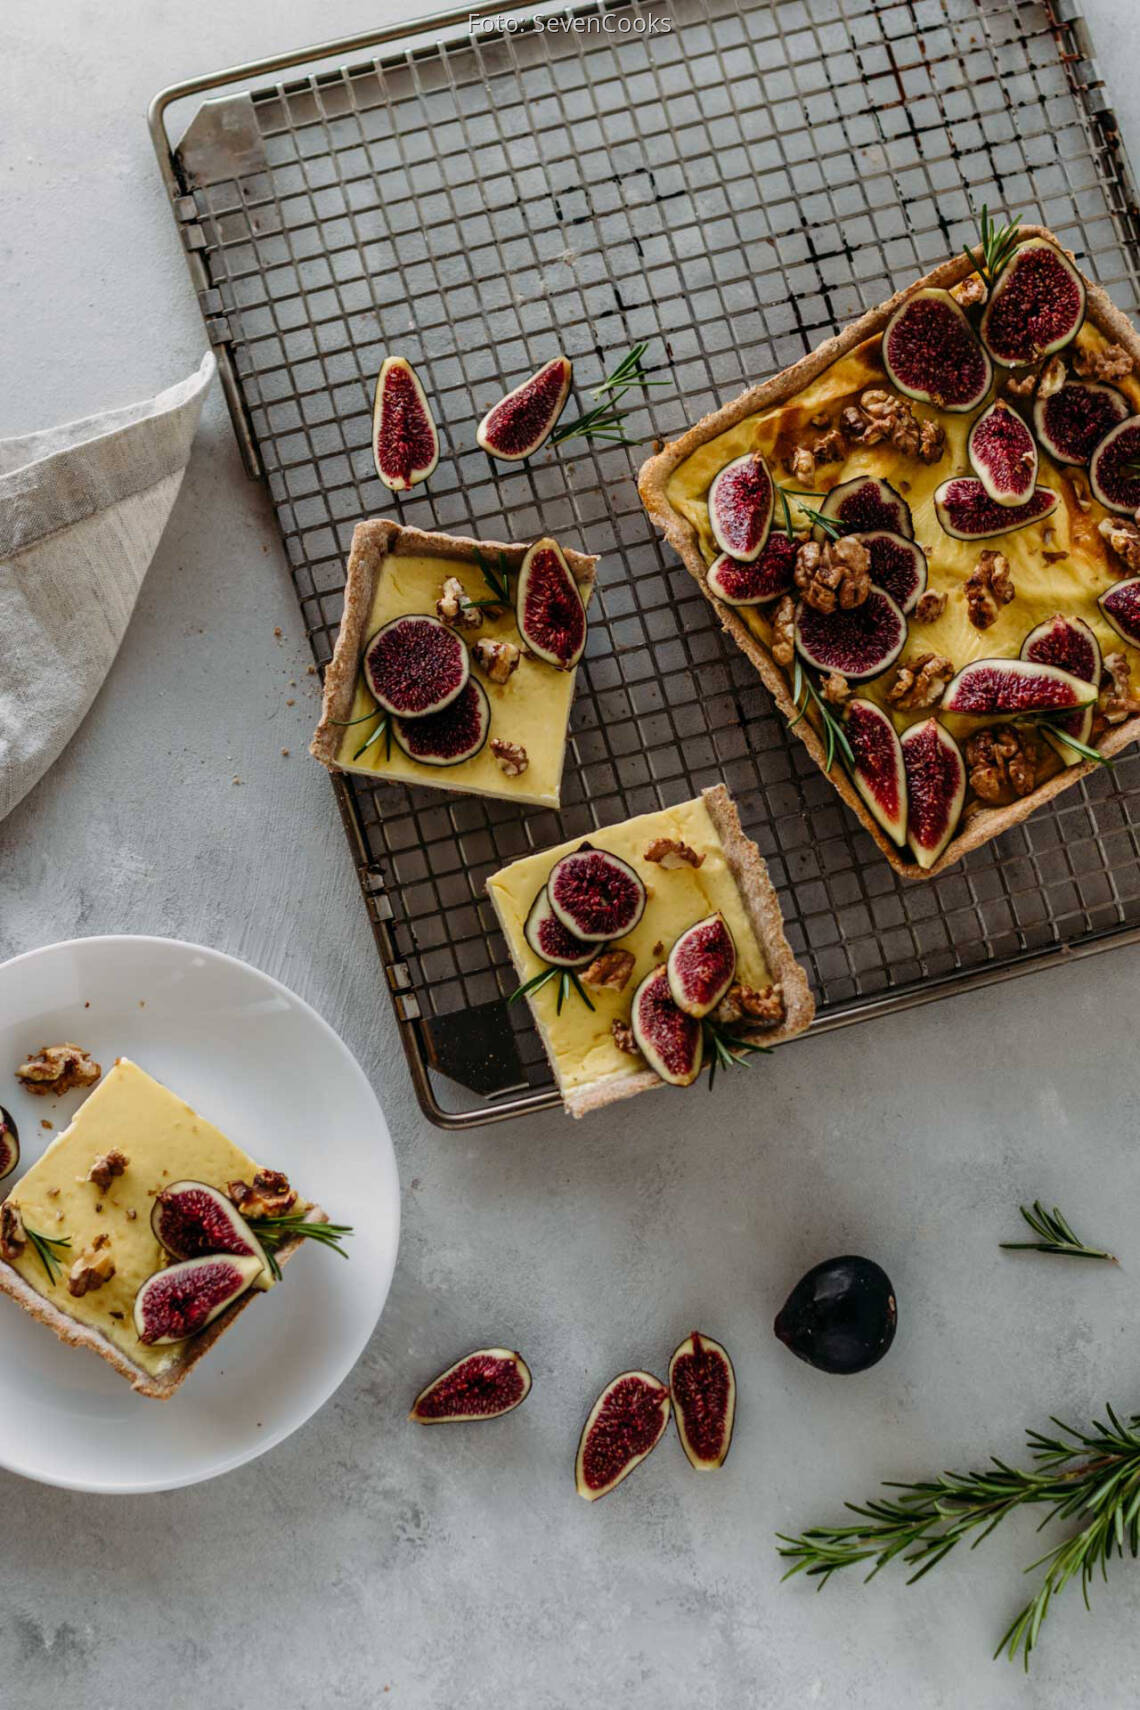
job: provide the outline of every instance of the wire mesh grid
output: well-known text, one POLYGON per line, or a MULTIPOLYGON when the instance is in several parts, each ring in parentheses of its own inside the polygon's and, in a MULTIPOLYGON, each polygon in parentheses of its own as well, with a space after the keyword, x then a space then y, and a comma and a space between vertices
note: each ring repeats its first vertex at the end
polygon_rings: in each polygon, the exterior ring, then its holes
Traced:
MULTIPOLYGON (((215 341, 229 350, 318 664, 332 657, 352 527, 361 516, 392 513, 411 525, 523 541, 545 531, 600 555, 598 588, 573 711, 561 814, 351 778, 341 789, 398 1006, 421 1067, 442 1068, 513 1113, 553 1098, 549 1069, 526 1017, 502 1004, 515 979, 482 888, 491 871, 528 851, 682 799, 723 778, 770 867, 795 950, 810 971, 824 1027, 989 971, 1012 972, 1038 953, 1140 928, 1140 758, 1126 756, 930 884, 902 884, 808 757, 641 510, 634 475, 654 436, 668 437, 746 385, 780 368, 972 236, 982 203, 1048 223, 1127 313, 1139 301, 1126 171, 1073 72, 1072 34, 1044 6, 967 0, 801 0, 748 7, 731 0, 676 0, 667 34, 647 31, 663 10, 636 2, 573 12, 595 28, 415 41, 383 58, 251 92, 264 161, 253 171, 194 185, 183 206, 209 277, 201 299, 215 341), (475 445, 475 424, 491 402, 561 348, 573 359, 579 399, 639 339, 661 385, 627 417, 637 450, 575 441, 521 465, 493 464, 475 445), (371 393, 383 356, 396 349, 416 364, 443 432, 441 463, 428 485, 396 498, 377 481, 370 450, 371 393), (490 1085, 448 1058, 446 1021, 470 1020, 498 1067, 490 1085)), ((425 1071, 420 1098, 438 1121, 447 1115, 425 1071)))

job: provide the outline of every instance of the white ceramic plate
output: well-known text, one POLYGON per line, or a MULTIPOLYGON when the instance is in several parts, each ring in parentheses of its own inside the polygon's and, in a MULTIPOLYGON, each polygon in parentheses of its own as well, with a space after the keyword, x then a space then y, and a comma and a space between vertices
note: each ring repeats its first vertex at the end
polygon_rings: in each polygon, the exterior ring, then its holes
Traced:
POLYGON ((315 1011, 270 977, 219 952, 167 939, 117 936, 74 940, 32 952, 0 965, 0 1097, 20 1127, 22 1173, 51 1140, 40 1119, 63 1128, 83 1098, 79 1091, 54 1101, 21 1092, 12 1070, 27 1052, 49 1042, 74 1041, 89 1049, 106 1070, 119 1054, 133 1059, 265 1164, 280 1168, 335 1221, 354 1225, 348 1262, 314 1244, 301 1250, 278 1287, 241 1316, 168 1402, 139 1397, 113 1369, 85 1350, 68 1349, 6 1297, 0 1297, 0 1369, 4 1375, 0 1425, 0 1466, 59 1487, 109 1494, 164 1490, 208 1479, 259 1456, 296 1430, 331 1396, 358 1360, 380 1316, 394 1270, 399 1230, 399 1191, 394 1153, 383 1113, 365 1076, 343 1043, 315 1011))

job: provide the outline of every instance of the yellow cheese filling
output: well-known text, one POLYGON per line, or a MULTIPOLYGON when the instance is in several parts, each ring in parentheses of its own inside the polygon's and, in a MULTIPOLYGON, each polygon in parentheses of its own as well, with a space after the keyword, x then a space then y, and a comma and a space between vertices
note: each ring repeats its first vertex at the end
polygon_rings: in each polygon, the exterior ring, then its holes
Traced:
MULTIPOLYGON (((618 1050, 610 1027, 615 1018, 628 1023, 633 993, 641 979, 665 958, 679 935, 699 920, 719 910, 731 931, 737 950, 737 979, 758 989, 771 983, 767 964, 706 805, 700 798, 588 833, 591 845, 622 857, 638 873, 648 889, 647 907, 635 930, 615 943, 635 955, 634 971, 623 990, 587 987, 594 1013, 572 992, 558 1015, 556 980, 539 990, 531 1000, 544 1031, 562 1088, 569 1089, 642 1069, 642 1061, 618 1050), (644 851, 659 837, 682 841, 705 858, 701 867, 667 868, 644 859, 644 851)), ((557 860, 581 846, 581 837, 511 864, 488 879, 510 947, 524 982, 544 966, 527 943, 523 931, 529 910, 557 860)))
MULTIPOLYGON (((819 466, 812 486, 821 493, 857 476, 887 478, 911 507, 915 539, 928 555, 928 589, 948 595, 944 614, 934 623, 910 622, 907 643, 896 665, 917 652, 933 652, 950 659, 956 669, 981 657, 1016 657, 1029 630, 1058 613, 1080 617, 1091 626, 1104 653, 1124 649, 1136 672, 1137 650, 1125 646, 1101 612, 1096 600, 1115 582, 1131 574, 1098 533, 1097 525, 1108 513, 1087 494, 1087 477, 1079 485, 1087 510, 1080 508, 1071 472, 1055 464, 1039 446, 1038 484, 1056 492, 1061 500, 1053 514, 1041 522, 989 540, 957 541, 944 532, 934 511, 934 489, 956 474, 972 474, 965 451, 969 426, 985 405, 968 414, 953 414, 914 404, 917 417, 939 421, 947 434, 943 458, 931 466, 903 456, 886 441, 869 448, 853 444, 844 462, 819 466), (1007 557, 1016 593, 991 627, 980 631, 969 622, 963 585, 987 547, 1007 557)), ((805 484, 787 475, 782 462, 800 442, 810 447, 827 429, 812 425, 813 416, 836 424, 841 411, 869 387, 889 387, 880 358, 878 334, 838 361, 787 403, 747 418, 703 445, 673 471, 667 490, 670 501, 696 528, 707 563, 719 555, 709 527, 707 493, 714 476, 727 462, 753 449, 763 453, 778 485, 796 490, 805 484)), ((766 643, 771 639, 770 607, 733 608, 744 623, 766 643)), ((895 674, 894 665, 878 678, 857 686, 856 693, 882 703, 895 674)), ((986 720, 944 715, 946 727, 961 738, 986 720)), ((1077 348, 1094 350, 1109 342, 1088 323, 1076 339, 1077 348)), ((1140 413, 1140 380, 1133 376, 1114 382, 1140 413)), ((901 712, 891 708, 898 729, 931 715, 929 708, 901 712)), ((782 510, 778 500, 774 526, 781 526, 782 510)))
POLYGON ((192 1108, 129 1060, 120 1058, 83 1104, 68 1128, 55 1138, 9 1196, 27 1227, 50 1238, 70 1240, 70 1247, 57 1250, 61 1271, 51 1284, 31 1241, 12 1265, 29 1284, 71 1319, 97 1330, 137 1365, 156 1376, 181 1356, 183 1344, 148 1346, 140 1342, 133 1323, 134 1298, 142 1282, 169 1260, 153 1234, 150 1219, 154 1195, 178 1179, 200 1180, 223 1191, 231 1180, 249 1181, 260 1166, 192 1108), (69 1267, 101 1233, 109 1236, 116 1273, 99 1288, 75 1299, 67 1290, 69 1267), (125 1171, 102 1190, 86 1178, 95 1159, 116 1148, 128 1158, 125 1171))
MULTIPOLYGON (((393 740, 389 758, 385 736, 354 759, 373 729, 372 721, 352 724, 343 732, 335 763, 344 769, 442 789, 484 794, 557 807, 576 672, 564 672, 525 653, 505 684, 495 684, 472 662, 472 671, 488 694, 491 710, 491 735, 526 749, 528 768, 517 777, 506 776, 487 741, 480 753, 453 767, 430 766, 408 758, 393 740)), ((477 565, 440 557, 388 555, 378 578, 365 631, 366 640, 393 618, 414 613, 434 614, 445 580, 456 577, 470 600, 488 600, 492 594, 477 565)), ((512 608, 504 607, 497 616, 486 616, 479 629, 462 632, 469 645, 480 639, 521 642, 512 608)), ((359 680, 349 718, 358 720, 372 709, 373 701, 359 680)))

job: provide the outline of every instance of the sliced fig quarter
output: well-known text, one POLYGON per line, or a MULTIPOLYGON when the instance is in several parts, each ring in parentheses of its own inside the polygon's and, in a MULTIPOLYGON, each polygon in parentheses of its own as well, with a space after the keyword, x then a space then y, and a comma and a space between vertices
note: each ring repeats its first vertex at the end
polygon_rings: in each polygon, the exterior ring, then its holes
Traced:
POLYGON ((948 291, 928 286, 914 292, 894 311, 882 336, 882 357, 890 382, 905 395, 949 412, 965 413, 981 405, 992 383, 992 366, 964 312, 948 291))
POLYGON ((668 1085, 688 1087, 698 1078, 703 1062, 703 1035, 701 1022, 680 1009, 672 998, 667 965, 660 965, 645 976, 634 993, 631 1009, 631 1026, 635 1042, 651 1069, 668 1085))
POLYGON ((882 829, 899 847, 905 843, 907 827, 907 784, 901 744, 892 719, 881 707, 871 701, 857 697, 850 700, 845 710, 844 725, 855 763, 853 777, 856 789, 882 829))
POLYGON ((706 579, 710 591, 726 604, 740 607, 766 604, 779 598, 793 587, 796 558, 799 542, 786 533, 772 530, 763 550, 755 561, 746 564, 723 553, 707 568, 706 579))
MULTIPOLYGON (((1024 639, 1020 652, 1022 659, 1058 667, 1087 682, 1099 685, 1102 667, 1101 650, 1095 634, 1084 619, 1059 613, 1035 627, 1024 639)), ((1045 727, 1042 733, 1068 764, 1078 763, 1084 757, 1075 749, 1063 742, 1062 734, 1067 733, 1086 746, 1091 737, 1094 708, 1090 705, 1057 720, 1055 730, 1045 727)))
POLYGON ((586 942, 578 938, 564 927, 550 906, 547 890, 545 884, 535 897, 523 929, 526 942, 538 957, 551 966, 570 968, 582 967, 598 955, 598 942, 586 942))
POLYGON ((743 455, 723 467, 714 478, 708 493, 708 508, 711 531, 720 551, 743 563, 753 562, 761 556, 769 535, 775 506, 775 488, 764 457, 757 452, 743 455))
POLYGON ((473 758, 485 745, 491 725, 491 711, 488 697, 481 683, 472 676, 458 697, 439 711, 422 717, 393 720, 392 733, 399 747, 408 757, 422 764, 442 768, 458 765, 473 758))
POLYGON ((585 647, 587 628, 586 611, 576 582, 560 547, 552 538, 543 537, 529 548, 522 562, 516 584, 516 618, 520 634, 530 652, 543 661, 561 670, 570 670, 579 662, 585 647))
POLYGON ((570 360, 560 353, 492 406, 478 426, 476 437, 480 447, 494 457, 504 460, 523 460, 541 448, 551 433, 565 405, 569 393, 572 372, 570 360))
POLYGON ((575 1482, 580 1495, 592 1503, 616 1488, 655 1448, 668 1424, 671 1408, 669 1388, 650 1373, 636 1370, 620 1374, 607 1385, 589 1413, 580 1438, 575 1465, 575 1482))
POLYGON ((646 897, 644 884, 631 866, 617 855, 587 846, 564 857, 553 866, 547 880, 547 894, 553 913, 570 934, 594 944, 622 937, 634 929, 644 912, 646 897))
POLYGON ((1043 238, 1030 238, 1021 243, 993 286, 980 322, 980 337, 993 359, 1006 368, 1025 367, 1067 345, 1077 334, 1085 318, 1086 290, 1078 271, 1056 245, 1043 238))
POLYGON ((228 1255, 209 1255, 173 1264, 149 1276, 140 1286, 134 1301, 134 1323, 140 1341, 147 1345, 163 1345, 182 1341, 202 1331, 255 1283, 263 1267, 256 1257, 232 1257, 228 1255))
MULTIPOLYGON (((912 540, 914 531, 910 508, 900 494, 884 479, 871 476, 860 476, 839 484, 830 490, 820 507, 820 514, 837 525, 845 532, 863 534, 878 531, 887 531, 912 540)), ((827 537, 817 524, 813 530, 814 538, 821 543, 827 537)))
POLYGON ((954 738, 934 717, 908 727, 901 740, 907 783, 908 804, 907 837, 917 862, 923 869, 930 869, 945 850, 956 830, 965 800, 966 770, 960 748, 954 738))
POLYGON ((501 1417, 519 1407, 530 1392, 532 1379, 529 1367, 518 1352, 503 1348, 487 1348, 474 1351, 452 1365, 424 1388, 416 1398, 409 1414, 409 1420, 426 1425, 448 1422, 480 1421, 501 1417))
POLYGON ((967 440, 967 455, 974 472, 988 495, 998 506, 1007 507, 1027 503, 1034 491, 1038 466, 1037 447, 1023 418, 998 399, 973 422, 967 440))
POLYGON ((422 387, 412 367, 403 357, 394 356, 386 359, 381 368, 377 383, 373 415, 373 450, 378 476, 391 491, 402 491, 428 479, 437 466, 439 453, 438 433, 422 387))
POLYGON ((870 555, 870 575, 872 582, 890 596, 905 615, 911 613, 927 586, 928 569, 925 552, 917 543, 903 535, 885 529, 862 533, 857 537, 870 555))
POLYGON ((872 587, 865 601, 849 611, 837 607, 833 612, 823 613, 803 602, 798 605, 795 616, 795 644, 803 658, 822 672, 839 672, 850 682, 866 680, 879 675, 891 665, 903 649, 907 636, 907 622, 899 608, 885 591, 872 587))
POLYGON ((20 1144, 17 1124, 5 1107, 0 1104, 0 1181, 10 1175, 18 1166, 20 1159, 20 1144))
POLYGON ((734 940, 722 914, 716 913, 691 926, 675 941, 666 963, 670 995, 677 1007, 687 1015, 699 1019, 710 1014, 725 996, 735 976, 737 958, 734 940))
POLYGON ((153 1200, 151 1215, 152 1230, 160 1245, 176 1259, 189 1259, 214 1254, 257 1258, 262 1266, 262 1276, 257 1279, 260 1285, 267 1287, 272 1283, 272 1272, 261 1243, 232 1201, 209 1184, 194 1180, 179 1180, 168 1185, 153 1200))
POLYGON ((362 671, 370 693, 381 709, 398 717, 417 719, 439 712, 459 697, 469 679, 470 669, 469 653, 461 638, 435 617, 424 614, 409 614, 393 619, 381 627, 365 644, 362 656, 362 671))
POLYGON ((1140 577, 1118 581, 1101 596, 1098 603, 1106 619, 1125 642, 1134 647, 1140 647, 1140 577))
POLYGON ((1089 705, 1097 699, 1097 687, 1062 669, 1031 661, 998 657, 974 660, 960 670, 947 686, 940 705, 941 712, 983 716, 1069 711, 1089 705))
POLYGON ((934 493, 935 510, 943 531, 955 539, 970 541, 991 538, 1044 521, 1058 506, 1058 494, 1047 487, 1036 487, 1028 501, 1017 504, 999 504, 994 501, 978 478, 969 476, 954 476, 941 484, 934 493))
POLYGON ((1043 449, 1054 461, 1063 465, 1087 465, 1096 447, 1111 429, 1127 419, 1131 412, 1131 405, 1117 388, 1104 382, 1069 379, 1055 391, 1044 393, 1039 390, 1033 413, 1035 431, 1043 449))
POLYGON ((669 1365, 669 1385, 674 1414, 682 1447, 692 1467, 699 1471, 716 1470, 724 1463, 731 1445, 735 1417, 736 1387, 733 1365, 725 1348, 718 1342, 694 1330, 675 1350, 669 1365))
POLYGON ((1140 505, 1140 416, 1134 415, 1127 418, 1109 431, 1094 449, 1089 468, 1090 485, 1095 498, 1109 510, 1118 514, 1133 514, 1140 505))

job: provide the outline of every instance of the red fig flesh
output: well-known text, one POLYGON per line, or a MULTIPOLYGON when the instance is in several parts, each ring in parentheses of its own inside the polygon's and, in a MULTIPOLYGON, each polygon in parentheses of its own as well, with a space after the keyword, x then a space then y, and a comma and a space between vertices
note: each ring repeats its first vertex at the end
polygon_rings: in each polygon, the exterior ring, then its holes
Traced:
POLYGON ((546 886, 543 886, 535 898, 524 926, 524 935, 528 944, 535 954, 551 966, 573 968, 583 966, 594 959, 598 952, 597 942, 585 942, 568 931, 551 909, 546 886))
POLYGON ((797 648, 807 662, 823 672, 840 672, 850 683, 876 677, 895 661, 906 642, 907 622, 895 602, 881 589, 872 587, 864 603, 850 610, 838 608, 826 614, 801 601, 795 614, 795 639, 797 648))
POLYGON ((669 1366, 669 1385, 678 1432, 684 1452, 695 1470, 708 1471, 718 1469, 726 1459, 731 1443, 735 1416, 736 1386, 732 1363, 724 1346, 695 1330, 674 1352, 669 1366))
POLYGON ((200 1332, 232 1304, 259 1278, 263 1264, 258 1258, 209 1255, 171 1265, 147 1278, 137 1292, 134 1305, 134 1323, 141 1342, 148 1346, 179 1342, 200 1332))
POLYGON ((0 1180, 4 1179, 16 1169, 20 1160, 20 1149, 18 1127, 6 1108, 0 1105, 0 1180))
POLYGON ((686 1014, 677 1006, 672 997, 667 966, 662 964, 649 972, 634 992, 631 1011, 631 1026, 635 1042, 649 1065, 662 1080, 673 1086, 689 1086, 697 1079, 703 1063, 703 1034, 700 1020, 686 1014))
POLYGON ((539 449, 550 435, 566 403, 571 383, 571 362, 563 355, 559 355, 546 364, 492 407, 480 422, 476 435, 478 444, 491 455, 503 460, 523 460, 539 449))
POLYGON ((900 847, 905 843, 907 824, 907 785, 901 745, 893 721, 882 708, 867 699, 853 698, 846 707, 844 725, 855 762, 853 777, 856 789, 886 834, 900 847))
POLYGON ((953 538, 968 541, 992 538, 1043 521, 1057 508, 1058 495, 1050 489, 1038 486, 1026 502, 1017 504, 997 504, 976 477, 955 476, 942 483, 934 493, 935 510, 943 530, 953 538))
MULTIPOLYGON (((869 476, 860 476, 839 484, 827 494, 820 508, 820 514, 835 523, 846 533, 856 532, 862 535, 869 532, 886 531, 911 539, 914 531, 910 508, 902 497, 885 479, 869 476)), ((826 533, 816 525, 813 532, 817 540, 822 542, 826 533)))
POLYGON ((734 978, 736 967, 736 948, 729 928, 721 915, 716 913, 699 922, 681 935, 674 944, 667 961, 668 987, 674 1003, 685 1014, 699 1019, 711 1013, 727 992, 734 978))
POLYGON ((393 491, 405 490, 429 477, 438 463, 439 449, 438 434, 422 387, 410 364, 403 357, 388 357, 382 365, 377 383, 373 415, 373 446, 375 463, 380 479, 393 491))
POLYGON ((857 537, 870 555, 870 574, 872 582, 890 596, 905 615, 912 612, 927 585, 927 562, 925 552, 918 544, 902 535, 885 530, 862 533, 857 537))
POLYGON ((381 628, 366 642, 362 657, 362 669, 366 685, 380 708, 397 716, 415 720, 440 711, 458 698, 469 680, 470 666, 468 651, 460 638, 438 619, 423 613, 396 617, 381 628))
POLYGON ((772 530, 758 559, 748 564, 722 553, 707 569, 706 578, 710 590, 725 603, 734 606, 749 606, 769 603, 790 590, 793 586, 796 557, 799 543, 786 533, 772 530))
POLYGON ((410 1420, 424 1424, 485 1420, 501 1417, 521 1405, 531 1389, 532 1380, 530 1370, 519 1353, 503 1348, 488 1348, 475 1351, 457 1362, 426 1386, 416 1398, 409 1415, 410 1420))
POLYGON ((1066 465, 1087 465, 1096 447, 1112 428, 1126 419, 1132 411, 1128 401, 1117 388, 1102 382, 1069 380, 1053 392, 1039 393, 1034 406, 1034 427, 1042 447, 1056 462, 1066 465))
POLYGON ((569 933, 582 940, 595 943, 621 937, 634 929, 644 910, 646 901, 645 887, 633 868, 621 858, 604 851, 586 846, 564 857, 552 868, 547 881, 547 894, 553 913, 569 933))
POLYGON ((893 385, 908 396, 958 414, 974 409, 984 400, 992 381, 992 366, 962 309, 946 290, 929 287, 914 292, 893 314, 884 331, 882 341, 882 360, 893 385))
POLYGON ((1140 416, 1131 416, 1109 431, 1096 447, 1091 458, 1089 472, 1091 489, 1095 498, 1109 510, 1119 514, 1133 514, 1140 505, 1140 416))
POLYGON ((170 1184, 154 1198, 151 1215, 152 1230, 162 1247, 175 1258, 184 1260, 214 1254, 257 1258, 261 1263, 266 1286, 272 1280, 270 1268, 261 1243, 231 1200, 208 1184, 192 1180, 181 1180, 170 1184))
POLYGON ((491 722, 491 710, 487 695, 480 681, 471 676, 457 698, 437 712, 422 717, 393 720, 392 732, 398 745, 408 757, 422 764, 443 768, 460 764, 479 754, 487 739, 491 722))
POLYGON ((1055 245, 1042 237, 1024 240, 1000 274, 989 295, 980 326, 981 340, 996 361, 1007 367, 1024 367, 1061 348, 1075 337, 1085 317, 1086 291, 1078 271, 1055 245))
MULTIPOLYGON (((1100 646, 1091 628, 1080 618, 1060 613, 1038 625, 1026 636, 1020 651, 1022 659, 1058 667, 1087 682, 1099 685, 1102 666, 1100 646)), ((1091 705, 1057 720, 1055 732, 1046 727, 1043 734, 1070 765, 1082 758, 1079 752, 1061 741, 1059 733, 1068 733, 1087 746, 1091 735, 1093 710, 1091 705)))
POLYGON ((520 633, 531 653, 559 669, 569 670, 577 664, 584 650, 587 631, 587 618, 580 592, 560 547, 552 538, 544 537, 530 547, 520 568, 516 589, 516 617, 520 633))
POLYGON ((948 845, 958 824, 965 798, 966 772, 960 748, 951 734, 933 717, 908 728, 901 739, 908 793, 908 839, 918 864, 925 869, 932 867, 948 845))
POLYGON ((667 1427, 671 1409, 669 1389, 651 1374, 643 1371, 621 1373, 605 1388, 588 1415, 581 1435, 576 1460, 575 1475, 578 1492, 588 1501, 596 1501, 620 1484, 653 1450, 667 1427))
POLYGON ((1098 601, 1104 616, 1125 642, 1134 647, 1140 647, 1140 578, 1130 578, 1115 583, 1098 601))
POLYGON ((1001 507, 1025 504, 1034 493, 1038 464, 1037 449, 1032 435, 1022 418, 998 399, 973 422, 967 441, 967 453, 970 464, 990 499, 1001 507))
POLYGON ((1096 700, 1097 688, 1066 671, 1046 664, 1000 657, 978 659, 964 666, 947 686, 940 705, 943 712, 982 716, 1068 711, 1089 705, 1096 700))
POLYGON ((719 551, 743 563, 755 562, 763 551, 769 535, 775 503, 774 485, 765 460, 759 453, 748 453, 731 462, 718 472, 709 488, 708 505, 710 526, 719 551))

